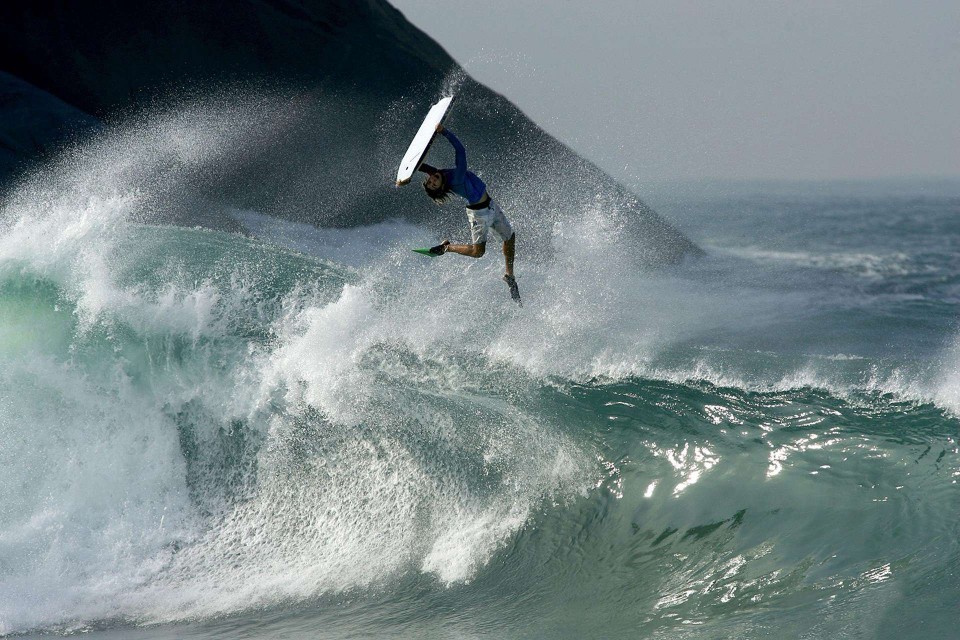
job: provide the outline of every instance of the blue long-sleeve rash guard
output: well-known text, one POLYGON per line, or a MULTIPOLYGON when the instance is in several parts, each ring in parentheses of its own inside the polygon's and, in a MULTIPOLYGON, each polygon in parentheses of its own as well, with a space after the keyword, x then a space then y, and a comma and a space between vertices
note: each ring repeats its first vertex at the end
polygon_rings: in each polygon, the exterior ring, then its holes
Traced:
POLYGON ((476 204, 482 200, 486 192, 486 185, 477 175, 467 169, 466 151, 463 145, 455 135, 448 129, 444 128, 442 132, 454 148, 456 159, 454 169, 436 169, 426 164, 421 164, 420 171, 430 174, 439 171, 442 175, 445 183, 450 187, 451 191, 466 199, 469 204, 476 204))

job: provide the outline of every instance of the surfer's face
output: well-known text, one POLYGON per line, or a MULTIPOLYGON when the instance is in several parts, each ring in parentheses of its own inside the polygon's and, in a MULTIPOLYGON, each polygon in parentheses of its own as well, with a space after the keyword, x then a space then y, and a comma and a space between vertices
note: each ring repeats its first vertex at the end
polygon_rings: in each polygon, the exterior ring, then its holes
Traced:
POLYGON ((438 172, 430 175, 426 182, 426 187, 429 189, 434 190, 438 189, 442 187, 443 181, 442 175, 438 172))

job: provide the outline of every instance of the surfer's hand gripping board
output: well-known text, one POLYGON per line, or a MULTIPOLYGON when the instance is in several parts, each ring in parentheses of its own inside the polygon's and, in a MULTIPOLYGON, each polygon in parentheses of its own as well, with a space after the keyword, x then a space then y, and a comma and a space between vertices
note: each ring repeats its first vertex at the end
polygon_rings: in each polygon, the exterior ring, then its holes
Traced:
POLYGON ((431 107, 404 156, 399 167, 396 179, 396 186, 407 185, 427 154, 433 139, 447 112, 454 96, 448 96, 443 98, 431 107))

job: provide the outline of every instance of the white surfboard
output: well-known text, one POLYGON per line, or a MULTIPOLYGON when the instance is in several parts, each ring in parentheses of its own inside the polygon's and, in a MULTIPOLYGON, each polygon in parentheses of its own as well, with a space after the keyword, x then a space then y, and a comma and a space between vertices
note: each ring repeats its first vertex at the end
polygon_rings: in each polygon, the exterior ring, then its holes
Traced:
POLYGON ((404 156, 399 167, 395 185, 400 186, 409 183, 413 175, 419 167, 427 153, 434 137, 436 126, 442 122, 454 97, 448 95, 432 106, 404 156))

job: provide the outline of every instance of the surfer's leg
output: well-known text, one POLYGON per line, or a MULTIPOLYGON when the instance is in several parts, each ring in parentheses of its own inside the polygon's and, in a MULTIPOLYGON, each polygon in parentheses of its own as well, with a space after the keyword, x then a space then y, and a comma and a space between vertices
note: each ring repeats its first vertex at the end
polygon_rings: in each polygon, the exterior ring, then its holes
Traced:
POLYGON ((519 290, 513 271, 513 267, 515 251, 515 232, 509 238, 503 242, 503 253, 505 257, 506 268, 506 272, 503 279, 510 289, 511 296, 516 302, 522 306, 519 290))
POLYGON ((518 286, 514 274, 515 243, 516 235, 509 221, 495 202, 491 201, 488 208, 489 212, 486 220, 494 232, 503 241, 503 253, 505 260, 505 274, 503 279, 510 289, 511 297, 522 307, 518 286))
POLYGON ((482 257, 485 253, 487 235, 489 224, 486 218, 483 214, 467 209, 467 215, 470 226, 472 244, 447 244, 446 251, 455 253, 469 257, 478 258, 482 257))
POLYGON ((509 276, 513 277, 514 273, 513 269, 515 254, 515 241, 516 235, 514 232, 509 239, 503 242, 503 254, 505 258, 505 274, 509 276))
POLYGON ((485 252, 486 242, 476 244, 446 244, 446 252, 451 252, 466 256, 468 257, 479 258, 483 256, 485 252))
POLYGON ((498 205, 493 201, 491 201, 488 208, 489 212, 487 219, 488 224, 503 242, 503 254, 505 258, 505 275, 511 278, 514 276, 515 241, 515 233, 510 223, 498 205))

